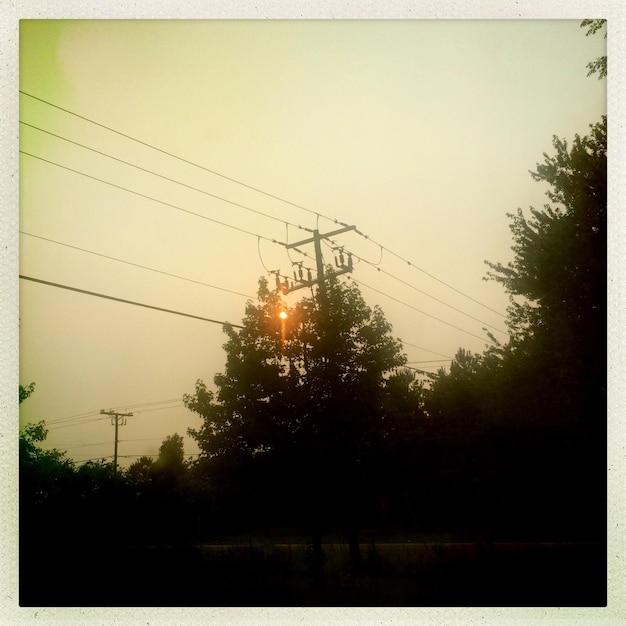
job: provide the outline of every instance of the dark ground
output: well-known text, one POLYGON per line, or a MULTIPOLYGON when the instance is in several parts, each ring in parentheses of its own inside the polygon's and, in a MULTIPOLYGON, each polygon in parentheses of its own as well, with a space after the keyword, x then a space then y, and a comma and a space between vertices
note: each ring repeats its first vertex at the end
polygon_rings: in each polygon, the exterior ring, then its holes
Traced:
POLYGON ((324 544, 325 562, 323 586, 313 579, 309 550, 306 543, 283 543, 280 539, 269 541, 229 540, 227 544, 117 547, 113 545, 56 545, 23 550, 20 556, 20 606, 222 606, 442 606, 597 607, 606 605, 606 545, 590 543, 501 543, 400 541, 361 544, 361 564, 357 567, 350 563, 347 545, 341 542, 324 544))

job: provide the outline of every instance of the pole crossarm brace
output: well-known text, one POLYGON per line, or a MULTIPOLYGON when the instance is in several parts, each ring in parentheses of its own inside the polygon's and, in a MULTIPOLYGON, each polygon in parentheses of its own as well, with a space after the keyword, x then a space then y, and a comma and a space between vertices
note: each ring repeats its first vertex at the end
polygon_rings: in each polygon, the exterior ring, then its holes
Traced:
MULTIPOLYGON (((313 280, 296 279, 296 282, 290 286, 286 280, 285 285, 280 285, 277 277, 277 288, 281 290, 284 295, 305 287, 310 287, 317 283, 320 297, 322 301, 326 300, 324 281, 324 268, 321 249, 321 240, 329 238, 352 230, 356 230, 356 225, 341 228, 321 235, 318 230, 313 230, 313 237, 290 244, 283 244, 286 249, 296 248, 305 244, 314 243, 315 247, 315 254, 317 269, 317 279, 313 280)), ((331 272, 336 276, 353 271, 351 256, 349 256, 349 261, 347 266, 343 264, 337 266, 341 269, 331 272)))
POLYGON ((352 225, 323 234, 318 235, 295 243, 287 244, 283 244, 287 250, 298 246, 313 242, 317 239, 324 239, 338 235, 351 230, 356 230, 356 225, 352 225))

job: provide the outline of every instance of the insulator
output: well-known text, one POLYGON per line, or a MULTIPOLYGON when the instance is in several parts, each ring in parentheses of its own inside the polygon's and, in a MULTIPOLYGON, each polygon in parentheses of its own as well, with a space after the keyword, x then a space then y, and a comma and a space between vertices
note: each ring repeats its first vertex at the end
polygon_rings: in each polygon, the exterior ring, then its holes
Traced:
POLYGON ((312 282, 313 279, 312 278, 311 269, 309 268, 307 268, 307 276, 308 282, 312 282))
POLYGON ((298 275, 299 273, 299 280, 302 281, 303 279, 303 273, 302 266, 299 266, 298 275))
POLYGON ((352 254, 350 253, 348 253, 348 266, 351 270, 353 267, 353 263, 352 254))
POLYGON ((294 280, 297 280, 296 270, 294 268, 293 272, 294 280))
POLYGON ((341 266, 344 266, 345 259, 344 258, 343 251, 340 251, 339 256, 339 258, 341 266))
POLYGON ((279 290, 281 289, 281 285, 280 278, 277 272, 276 274, 276 289, 279 290))

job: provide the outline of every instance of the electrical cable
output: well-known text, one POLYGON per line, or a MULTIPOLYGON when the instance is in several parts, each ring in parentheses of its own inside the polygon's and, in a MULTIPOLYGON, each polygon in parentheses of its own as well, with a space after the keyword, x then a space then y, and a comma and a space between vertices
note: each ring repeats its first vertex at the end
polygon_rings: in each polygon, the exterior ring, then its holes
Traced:
MULTIPOLYGON (((380 261, 375 263, 364 258, 352 252, 345 246, 337 244, 334 240, 330 240, 334 247, 325 241, 323 243, 332 250, 340 249, 349 252, 353 258, 366 264, 376 268, 377 271, 416 291, 441 304, 455 311, 496 331, 509 336, 509 333, 480 319, 475 317, 468 313, 438 298, 385 270, 379 267, 380 261)), ((382 259, 382 246, 381 248, 381 261, 382 259)), ((302 254, 297 248, 296 250, 302 254)))
MULTIPOLYGON (((46 419, 45 422, 46 427, 50 424, 56 424, 67 421, 98 415, 101 413, 98 410, 88 412, 64 417, 51 419, 51 420, 46 419)), ((180 402, 180 397, 175 399, 169 400, 155 401, 147 403, 142 403, 134 405, 116 405, 121 409, 125 410, 140 407, 170 404, 174 402, 180 402)))
POLYGON ((402 341, 403 345, 409 346, 414 348, 420 350, 434 354, 439 356, 446 357, 446 360, 453 360, 453 357, 450 357, 444 354, 439 353, 405 341, 402 341))
MULTIPOLYGON (((278 222, 285 222, 285 220, 220 196, 199 188, 190 185, 143 167, 98 150, 57 134, 20 120, 21 124, 52 136, 77 146, 126 165, 184 187, 229 204, 278 222)), ((291 225, 305 231, 312 232, 310 229, 291 223, 291 225)))
POLYGON ((77 419, 81 419, 99 414, 99 411, 92 411, 90 412, 84 413, 66 417, 49 420, 45 420, 46 428, 50 424, 54 424, 72 420, 77 419))
POLYGON ((501 317, 506 318, 506 316, 500 312, 479 301, 432 274, 398 254, 374 240, 357 229, 355 232, 359 235, 377 245, 390 254, 405 263, 419 271, 462 296, 487 309, 501 317))
POLYGON ((20 150, 20 153, 50 164, 55 166, 85 177, 102 183, 163 205, 217 224, 252 236, 259 237, 276 244, 284 245, 282 242, 262 236, 242 228, 194 212, 164 201, 99 178, 74 169, 69 167, 30 153, 20 150))
POLYGON ((97 256, 143 269, 178 279, 197 284, 207 287, 237 295, 251 299, 258 299, 257 297, 203 282, 174 274, 132 262, 89 250, 41 236, 30 233, 20 230, 19 233, 35 238, 72 249, 97 256))
MULTIPOLYGON (((175 159, 198 168, 229 181, 279 201, 317 216, 317 218, 324 217, 330 221, 338 222, 324 216, 317 212, 272 194, 233 178, 227 176, 218 172, 167 151, 147 142, 143 141, 86 117, 54 104, 44 99, 38 97, 23 90, 19 90, 20 93, 85 121, 142 145, 150 148, 175 159)), ((340 223, 345 226, 347 224, 340 223)))
POLYGON ((420 364, 433 363, 446 362, 450 362, 450 359, 438 359, 440 360, 435 360, 415 361, 407 361, 408 364, 420 364))
MULTIPOLYGON (((186 159, 119 131, 62 107, 20 89, 19 93, 102 128, 185 163, 193 166, 279 201, 309 213, 315 215, 317 227, 319 230, 319 218, 321 217, 332 223, 348 226, 347 224, 338 220, 285 199, 208 168, 186 159)), ((466 298, 504 318, 504 314, 484 304, 441 279, 371 238, 357 229, 355 232, 365 239, 380 247, 381 253, 385 251, 405 263, 466 298)))
MULTIPOLYGON (((498 332, 509 336, 509 333, 480 319, 475 317, 468 313, 432 295, 383 269, 376 267, 377 271, 416 291, 449 308, 498 332)), ((376 265, 354 253, 351 253, 353 257, 371 266, 376 265)))
POLYGON ((487 341, 495 344, 495 342, 489 339, 486 339, 473 333, 443 320, 435 316, 425 312, 405 302, 394 297, 351 277, 352 280, 358 284, 387 297, 395 301, 424 315, 464 333, 479 339, 487 341))
POLYGON ((177 311, 124 299, 81 289, 44 280, 25 276, 20 274, 18 278, 50 286, 64 289, 84 294, 132 305, 178 315, 222 325, 227 325, 236 328, 244 328, 243 326, 226 322, 177 311))
POLYGON ((159 407, 143 409, 139 409, 135 410, 135 412, 137 416, 141 414, 146 412, 159 411, 182 408, 186 406, 183 404, 179 404, 177 405, 165 407, 159 407))
POLYGON ((45 427, 49 430, 56 430, 69 427, 91 423, 97 421, 111 419, 108 417, 94 417, 96 418, 81 420, 83 421, 77 421, 72 423, 59 425, 54 425, 49 428, 45 427))

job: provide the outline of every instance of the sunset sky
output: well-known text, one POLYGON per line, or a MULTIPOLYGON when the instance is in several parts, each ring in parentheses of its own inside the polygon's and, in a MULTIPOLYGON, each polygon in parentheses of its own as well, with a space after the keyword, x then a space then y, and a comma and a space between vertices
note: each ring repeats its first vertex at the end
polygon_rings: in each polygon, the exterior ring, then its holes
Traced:
MULTIPOLYGON (((360 258, 352 273, 369 305, 380 305, 414 368, 432 371, 447 364, 460 347, 480 353, 489 342, 483 327, 505 342, 507 296, 499 284, 485 281, 486 260, 506 262, 512 258, 508 213, 546 203, 545 189, 528 174, 551 148, 553 134, 571 141, 607 112, 606 81, 587 76, 587 63, 606 52, 604 32, 587 38, 579 20, 339 21, 221 21, 28 20, 20 27, 20 275, 214 320, 240 323, 247 299, 255 297, 259 278, 276 269, 291 276, 293 260, 315 268, 312 245, 306 258, 280 244, 308 238, 310 229, 332 232, 340 221, 358 228, 335 239, 360 258)), ((113 429, 102 408, 134 413, 120 430, 120 464, 126 466, 142 454, 154 455, 166 435, 182 434, 189 455, 197 449, 186 431, 201 421, 181 405, 199 377, 209 384, 223 368, 225 336, 219 324, 148 309, 25 280, 20 281, 20 384, 37 383, 34 395, 22 405, 20 424, 45 419, 50 429, 46 446, 64 449, 79 462, 113 455, 113 429)), ((298 290, 286 299, 290 305, 307 292, 298 290)), ((335 262, 330 248, 324 248, 326 263, 335 262)))

